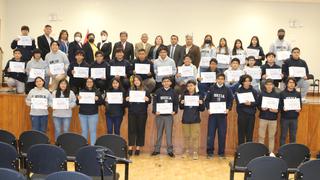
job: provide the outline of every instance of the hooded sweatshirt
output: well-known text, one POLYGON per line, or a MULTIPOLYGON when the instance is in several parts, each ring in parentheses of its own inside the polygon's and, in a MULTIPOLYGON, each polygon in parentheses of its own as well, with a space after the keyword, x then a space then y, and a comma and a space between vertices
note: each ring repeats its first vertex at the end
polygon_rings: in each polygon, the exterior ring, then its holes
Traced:
MULTIPOLYGON (((34 98, 42 98, 47 99, 48 105, 48 107, 52 105, 52 98, 51 94, 47 89, 43 88, 39 89, 40 88, 34 87, 29 93, 26 99, 26 104, 29 106, 31 106, 31 99, 34 98)), ((30 111, 30 115, 35 116, 41 116, 48 115, 48 109, 32 109, 31 107, 30 111)))
POLYGON ((41 69, 45 70, 45 76, 47 76, 48 69, 48 65, 41 57, 38 61, 33 58, 27 63, 26 69, 26 73, 27 71, 28 78, 27 82, 33 82, 34 80, 34 78, 30 78, 30 73, 31 69, 41 69))

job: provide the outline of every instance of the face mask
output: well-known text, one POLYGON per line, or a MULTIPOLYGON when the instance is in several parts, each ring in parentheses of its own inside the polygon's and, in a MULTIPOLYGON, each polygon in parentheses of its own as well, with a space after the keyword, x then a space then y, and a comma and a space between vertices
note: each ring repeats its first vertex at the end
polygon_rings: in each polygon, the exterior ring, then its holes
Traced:
POLYGON ((101 36, 101 40, 103 41, 107 40, 107 36, 101 36))
POLYGON ((206 45, 207 44, 211 44, 212 42, 212 40, 205 40, 206 45))
POLYGON ((76 40, 74 41, 80 42, 81 41, 81 37, 78 36, 74 38, 76 40))
POLYGON ((93 37, 92 39, 91 37, 88 41, 91 43, 95 42, 94 41, 93 37))
POLYGON ((278 37, 280 40, 284 39, 284 35, 278 35, 278 37))

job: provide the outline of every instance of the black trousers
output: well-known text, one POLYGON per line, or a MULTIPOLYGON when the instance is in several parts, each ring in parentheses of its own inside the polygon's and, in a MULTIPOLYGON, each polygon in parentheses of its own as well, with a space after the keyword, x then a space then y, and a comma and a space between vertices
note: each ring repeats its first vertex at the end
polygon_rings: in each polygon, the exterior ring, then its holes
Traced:
POLYGON ((129 146, 144 146, 145 140, 145 129, 147 117, 147 113, 143 114, 139 113, 130 113, 129 111, 128 118, 128 142, 129 146))
POLYGON ((255 115, 253 114, 249 114, 241 112, 239 112, 238 115, 238 145, 239 145, 246 142, 252 142, 253 138, 253 134, 255 121, 255 115))
POLYGON ((80 89, 86 88, 85 87, 86 83, 86 79, 78 78, 71 79, 70 77, 70 88, 77 96, 79 93, 80 89))

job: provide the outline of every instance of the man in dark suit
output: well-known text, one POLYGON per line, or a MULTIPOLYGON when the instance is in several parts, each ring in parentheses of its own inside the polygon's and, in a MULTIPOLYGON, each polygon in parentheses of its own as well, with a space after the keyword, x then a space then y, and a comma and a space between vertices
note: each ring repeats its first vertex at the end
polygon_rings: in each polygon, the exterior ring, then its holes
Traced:
POLYGON ((74 41, 69 44, 68 53, 68 58, 70 63, 74 62, 76 61, 75 56, 77 51, 82 50, 83 50, 83 46, 81 42, 82 36, 83 35, 79 32, 76 32, 74 35, 74 41))
POLYGON ((188 55, 190 56, 192 60, 192 64, 196 66, 197 68, 199 65, 201 56, 200 49, 199 47, 193 44, 193 37, 190 35, 186 35, 186 43, 183 47, 183 50, 184 54, 188 55))
POLYGON ((122 32, 120 32, 120 41, 114 44, 112 55, 112 59, 116 58, 115 57, 115 50, 119 48, 122 48, 124 51, 124 59, 128 60, 131 63, 133 63, 134 57, 134 47, 132 43, 128 42, 127 41, 128 37, 128 33, 124 31, 122 32))
POLYGON ((178 43, 178 36, 176 35, 172 35, 171 38, 171 43, 167 48, 169 52, 169 57, 175 61, 176 66, 181 66, 183 64, 183 60, 184 52, 182 46, 181 47, 178 43))
POLYGON ((50 52, 50 43, 55 40, 50 36, 50 35, 52 31, 52 26, 50 25, 45 25, 44 30, 44 34, 40 36, 37 38, 38 48, 41 50, 42 54, 42 58, 45 59, 46 54, 50 52))

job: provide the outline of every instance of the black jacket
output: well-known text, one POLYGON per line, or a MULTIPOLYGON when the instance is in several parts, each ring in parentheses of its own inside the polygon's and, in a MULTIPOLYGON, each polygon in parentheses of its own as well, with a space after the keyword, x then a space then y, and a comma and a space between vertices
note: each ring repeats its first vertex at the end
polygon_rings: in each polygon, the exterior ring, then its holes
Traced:
POLYGON ((87 115, 91 115, 98 114, 98 108, 100 104, 101 106, 104 102, 103 98, 102 98, 101 94, 98 90, 94 88, 95 89, 90 90, 86 88, 85 89, 81 89, 80 92, 95 92, 95 95, 98 96, 98 100, 94 102, 96 103, 94 104, 79 104, 79 100, 77 98, 77 104, 81 105, 80 106, 79 110, 79 114, 87 115))
POLYGON ((91 78, 91 68, 105 68, 106 75, 105 76, 107 81, 109 75, 109 71, 110 65, 109 63, 105 61, 100 64, 97 63, 97 61, 95 61, 91 64, 90 69, 89 73, 91 78))
POLYGON ((144 80, 148 78, 150 78, 154 77, 154 69, 153 62, 148 59, 146 59, 142 61, 141 61, 137 59, 135 59, 133 65, 133 70, 135 70, 135 64, 150 64, 150 69, 151 75, 143 74, 136 74, 138 75, 144 80))
MULTIPOLYGON (((135 57, 134 56, 134 47, 132 43, 128 42, 127 41, 125 46, 124 53, 124 59, 126 59, 131 63, 132 63, 135 57)), ((115 57, 115 51, 117 48, 121 48, 123 49, 122 43, 120 42, 118 42, 114 44, 112 55, 112 59, 116 58, 115 57)))
MULTIPOLYGON (((109 64, 110 64, 110 69, 112 65, 113 66, 125 66, 125 69, 127 77, 128 79, 132 74, 132 66, 128 60, 124 59, 120 61, 116 59, 112 59, 114 60, 111 60, 109 64)), ((110 75, 111 80, 113 78, 115 77, 110 75)), ((123 77, 120 78, 123 79, 123 77)), ((109 71, 110 73, 110 70, 109 71)))
MULTIPOLYGON (((263 90, 260 95, 259 98, 258 105, 258 109, 259 107, 260 113, 259 118, 267 120, 277 120, 277 117, 278 113, 272 112, 268 109, 264 111, 261 106, 262 105, 262 101, 263 97, 268 97, 280 99, 280 94, 274 91, 274 90, 270 93, 267 92, 263 90)), ((280 102, 279 104, 277 109, 279 109, 280 102)))
POLYGON ((124 91, 111 89, 111 90, 107 92, 122 92, 123 98, 123 103, 121 104, 108 104, 108 102, 106 102, 106 116, 113 117, 122 117, 124 114, 124 110, 126 106, 125 95, 124 91))
MULTIPOLYGON (((150 100, 143 103, 133 102, 127 102, 128 106, 128 111, 129 113, 138 114, 147 114, 148 105, 151 103, 151 99, 150 92, 149 94, 146 90, 146 95, 149 99, 150 100)), ((126 97, 129 97, 129 95, 128 93, 126 97)))
POLYGON ((32 39, 32 45, 30 46, 22 46, 17 44, 19 43, 15 40, 12 41, 11 46, 12 49, 20 49, 22 54, 22 59, 26 61, 27 61, 31 60, 32 56, 32 51, 36 48, 35 41, 36 40, 32 39))
MULTIPOLYGON (((172 59, 174 59, 176 66, 181 66, 183 63, 183 58, 185 54, 184 49, 181 45, 177 44, 176 44, 172 59)), ((168 56, 172 55, 171 54, 171 46, 173 45, 169 45, 167 46, 168 52, 168 56)))
POLYGON ((90 63, 94 62, 95 57, 93 53, 93 51, 89 42, 85 43, 83 46, 83 50, 85 53, 85 59, 88 64, 92 64, 90 63))
POLYGON ((280 95, 280 103, 281 115, 281 119, 297 119, 299 115, 299 112, 295 111, 296 110, 284 111, 284 99, 297 98, 301 99, 300 100, 300 105, 302 109, 301 93, 296 91, 295 89, 292 91, 288 91, 287 88, 281 92, 280 95))
POLYGON ((26 62, 22 60, 21 61, 17 61, 13 59, 12 59, 8 61, 5 67, 4 71, 4 75, 5 77, 9 77, 17 80, 21 82, 25 82, 27 80, 27 76, 26 73, 8 72, 8 67, 9 69, 10 62, 24 62, 25 64, 25 68, 26 66, 26 62))
POLYGON ((256 112, 256 108, 258 104, 258 95, 257 91, 250 86, 249 89, 246 89, 241 86, 236 91, 236 95, 237 109, 238 115, 242 113, 244 113, 254 115, 256 112), (251 104, 249 106, 244 104, 240 104, 238 98, 237 94, 240 93, 247 93, 250 92, 253 94, 255 101, 256 102, 251 102, 251 104))
POLYGON ((203 101, 204 99, 203 97, 198 94, 200 93, 191 94, 194 96, 199 96, 199 100, 201 100, 204 102, 201 104, 198 105, 200 106, 185 106, 184 102, 182 105, 181 101, 185 99, 185 96, 191 95, 187 92, 185 92, 181 97, 179 105, 181 110, 182 109, 183 109, 182 122, 183 124, 187 124, 200 123, 201 119, 200 118, 200 112, 204 111, 205 109, 205 102, 203 101))
POLYGON ((112 44, 111 42, 105 43, 101 46, 102 42, 99 42, 97 45, 98 49, 104 53, 104 59, 107 61, 111 60, 110 59, 110 55, 112 51, 112 44))
POLYGON ((81 47, 78 42, 74 41, 70 43, 69 45, 68 54, 68 58, 70 63, 71 65, 71 63, 76 61, 75 56, 76 52, 79 50, 83 50, 82 47, 83 47, 81 43, 81 47))
POLYGON ((153 52, 156 47, 157 46, 151 46, 151 47, 148 54, 148 59, 158 59, 159 55, 160 49, 164 47, 167 48, 166 46, 162 44, 162 45, 159 46, 156 51, 155 56, 154 56, 153 52))
MULTIPOLYGON (((265 64, 261 66, 261 76, 265 75, 266 73, 266 69, 280 69, 282 68, 278 65, 274 63, 274 64, 275 65, 271 66, 267 63, 265 63, 265 64)), ((278 87, 279 83, 283 80, 273 80, 275 87, 278 87)))
MULTIPOLYGON (((303 60, 302 59, 294 60, 291 56, 289 59, 285 60, 283 65, 282 66, 282 72, 284 75, 284 79, 287 79, 289 76, 289 67, 304 67, 306 70, 306 75, 308 78, 309 72, 309 71, 307 63, 303 60)), ((299 81, 300 79, 300 77, 295 77, 296 81, 299 81)))
POLYGON ((76 62, 71 63, 68 68, 67 73, 67 74, 70 78, 70 85, 74 85, 79 83, 77 82, 82 83, 86 81, 86 79, 82 78, 77 78, 73 77, 72 71, 74 70, 74 67, 88 67, 89 69, 89 65, 84 61, 80 64, 79 64, 76 62))
MULTIPOLYGON (((50 44, 49 44, 45 35, 40 35, 42 36, 37 37, 38 48, 42 51, 42 59, 45 59, 46 53, 47 55, 50 51, 50 44)), ((55 40, 51 37, 50 36, 51 42, 55 40)))
POLYGON ((155 114, 157 112, 156 105, 158 103, 173 103, 173 110, 176 114, 178 111, 179 101, 178 96, 172 88, 170 88, 167 90, 166 90, 162 87, 156 91, 154 96, 153 99, 153 108, 152 112, 155 114))

